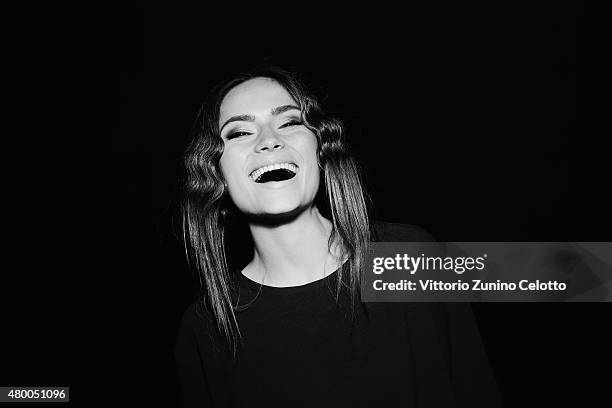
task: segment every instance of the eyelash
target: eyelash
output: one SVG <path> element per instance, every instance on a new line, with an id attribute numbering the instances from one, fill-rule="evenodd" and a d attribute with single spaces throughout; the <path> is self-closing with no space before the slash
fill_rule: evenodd
<path id="1" fill-rule="evenodd" d="M 246 136 L 251 134 L 250 132 L 242 131 L 235 131 L 237 132 L 232 132 L 228 134 L 227 139 L 230 140 L 239 137 Z M 302 125 L 303 121 L 296 119 L 292 119 L 285 123 L 280 126 L 280 128 L 283 128 L 291 126 L 297 126 Z"/>
<path id="2" fill-rule="evenodd" d="M 302 124 L 302 121 L 297 119 L 292 119 L 280 126 L 282 128 L 289 126 L 297 126 Z"/>
<path id="3" fill-rule="evenodd" d="M 250 134 L 249 132 L 241 131 L 237 131 L 235 132 L 230 132 L 232 133 L 228 134 L 227 139 L 230 140 L 239 137 L 245 136 Z"/>

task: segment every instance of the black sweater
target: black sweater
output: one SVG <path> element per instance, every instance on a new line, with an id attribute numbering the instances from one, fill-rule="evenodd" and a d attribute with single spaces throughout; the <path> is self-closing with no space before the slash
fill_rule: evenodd
<path id="1" fill-rule="evenodd" d="M 248 308 L 237 315 L 243 339 L 236 360 L 232 358 L 208 314 L 194 302 L 184 313 L 175 348 L 175 354 L 184 407 L 225 406 L 248 407 L 272 406 L 295 407 L 368 407 L 372 406 L 439 407 L 500 407 L 497 391 L 469 304 L 453 303 L 373 303 L 351 309 L 347 297 L 334 298 L 336 279 L 333 273 L 323 279 L 302 286 L 281 288 L 262 286 L 243 276 L 239 275 L 240 305 L 255 299 Z M 432 237 L 419 228 L 398 224 L 377 224 L 375 239 L 379 241 L 430 241 Z"/>

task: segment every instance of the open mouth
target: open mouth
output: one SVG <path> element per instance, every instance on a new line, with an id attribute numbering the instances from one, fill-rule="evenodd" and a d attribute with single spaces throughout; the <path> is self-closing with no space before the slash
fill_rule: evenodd
<path id="1" fill-rule="evenodd" d="M 296 164 L 287 162 L 285 163 L 279 163 L 262 167 L 253 171 L 249 176 L 253 181 L 257 183 L 278 182 L 288 180 L 292 178 L 297 174 L 298 168 Z"/>

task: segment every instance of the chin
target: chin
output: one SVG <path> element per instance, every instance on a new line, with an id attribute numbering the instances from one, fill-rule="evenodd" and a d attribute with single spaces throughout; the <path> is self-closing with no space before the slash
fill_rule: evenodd
<path id="1" fill-rule="evenodd" d="M 300 208 L 299 203 L 290 203 L 274 202 L 276 203 L 271 203 L 267 205 L 258 212 L 263 215 L 273 216 L 277 215 L 281 215 L 294 212 Z"/>
<path id="2" fill-rule="evenodd" d="M 262 211 L 256 214 L 252 214 L 248 217 L 254 222 L 264 224 L 280 224 L 292 221 L 294 219 L 303 212 L 306 207 L 297 205 L 285 206 L 278 205 L 271 208 L 269 207 Z"/>

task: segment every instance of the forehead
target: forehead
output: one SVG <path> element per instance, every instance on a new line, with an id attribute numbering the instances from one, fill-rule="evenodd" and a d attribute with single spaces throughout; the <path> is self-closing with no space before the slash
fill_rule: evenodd
<path id="1" fill-rule="evenodd" d="M 220 106 L 219 119 L 221 124 L 230 117 L 236 115 L 264 115 L 274 108 L 280 106 L 291 104 L 296 104 L 296 102 L 287 91 L 284 87 L 274 80 L 269 78 L 255 78 L 244 82 L 231 89 L 224 98 Z"/>

